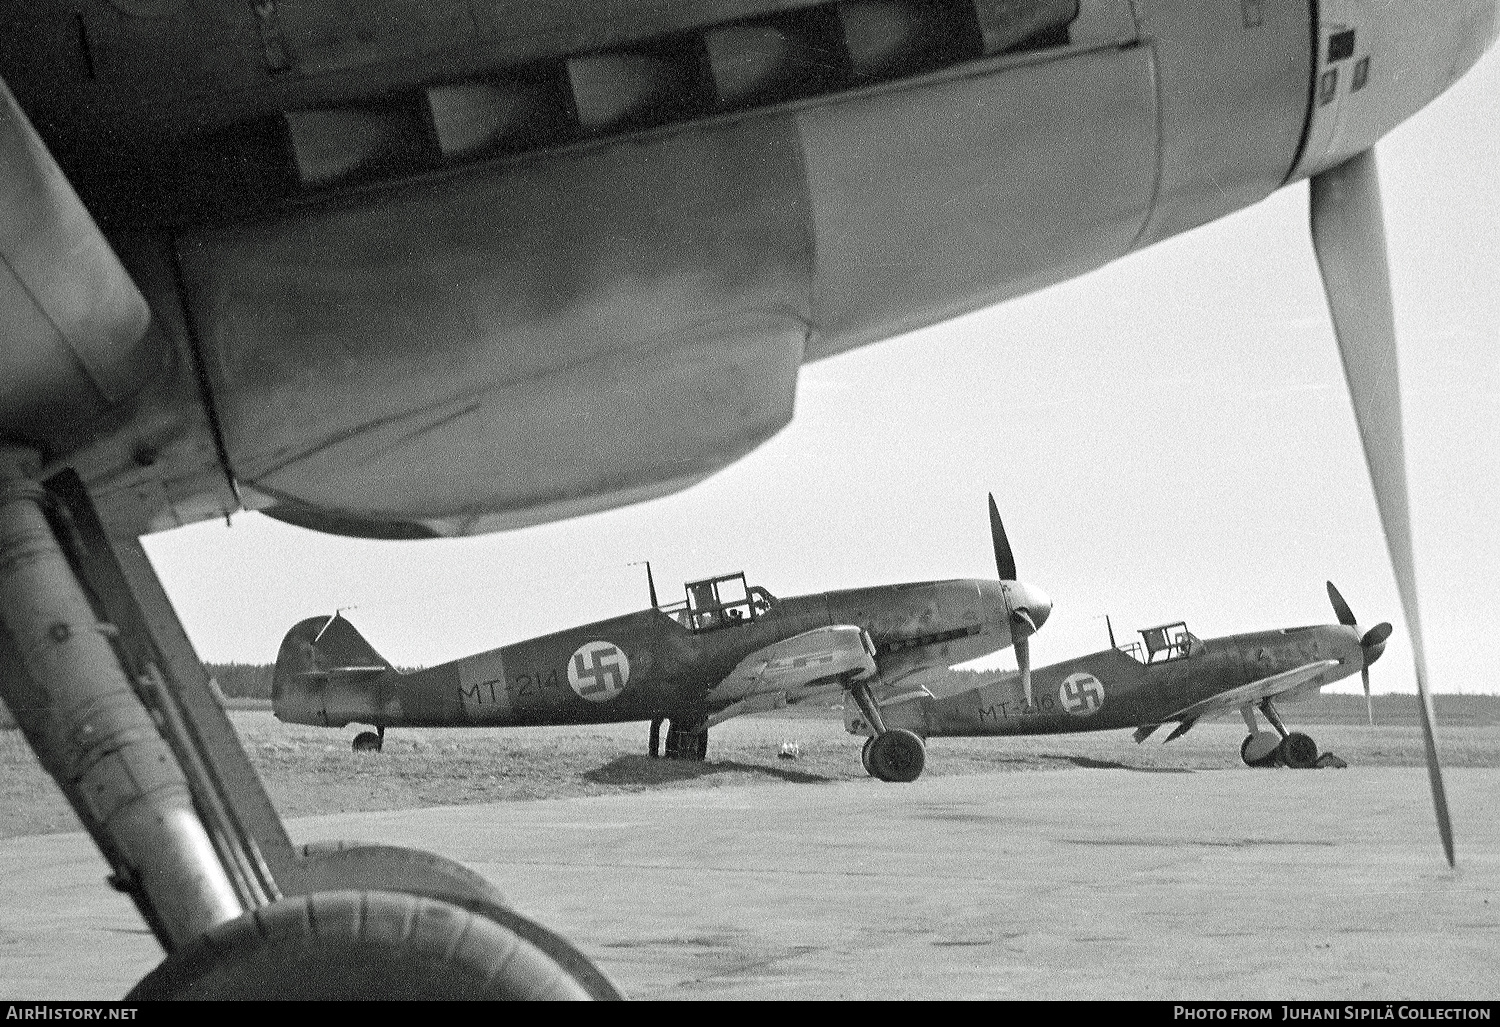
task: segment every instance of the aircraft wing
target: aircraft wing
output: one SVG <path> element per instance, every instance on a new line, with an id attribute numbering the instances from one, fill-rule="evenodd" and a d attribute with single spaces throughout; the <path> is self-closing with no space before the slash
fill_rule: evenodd
<path id="1" fill-rule="evenodd" d="M 874 646 L 862 629 L 849 625 L 836 625 L 812 630 L 750 652 L 709 694 L 710 703 L 726 702 L 709 720 L 712 725 L 734 716 L 800 702 L 841 689 L 850 682 L 876 674 Z"/>
<path id="2" fill-rule="evenodd" d="M 1176 712 L 1165 718 L 1161 722 L 1180 721 L 1185 724 L 1233 710 L 1252 702 L 1315 690 L 1324 684 L 1320 677 L 1324 672 L 1340 665 L 1340 660 L 1331 659 L 1313 662 L 1257 680 L 1214 696 Z"/>

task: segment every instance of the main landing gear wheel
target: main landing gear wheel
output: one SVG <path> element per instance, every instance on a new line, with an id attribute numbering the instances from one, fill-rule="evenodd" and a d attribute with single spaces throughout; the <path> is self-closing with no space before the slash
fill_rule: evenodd
<path id="1" fill-rule="evenodd" d="M 173 952 L 129 993 L 126 1001 L 255 999 L 328 1000 L 590 999 L 589 991 L 541 950 L 493 918 L 441 901 L 410 894 L 374 891 L 337 891 L 285 898 L 210 929 L 196 941 Z"/>
<path id="2" fill-rule="evenodd" d="M 626 997 L 593 963 L 567 940 L 508 908 L 500 891 L 484 877 L 463 864 L 429 852 L 393 846 L 339 842 L 312 843 L 302 848 L 299 863 L 302 888 L 308 893 L 351 890 L 399 892 L 447 902 L 496 922 L 546 954 L 595 1000 L 617 1000 Z"/>
<path id="3" fill-rule="evenodd" d="M 674 721 L 669 721 L 667 725 L 667 735 L 664 748 L 664 758 L 693 761 L 702 761 L 706 759 L 708 744 L 708 728 L 705 721 L 685 727 Z"/>
<path id="4" fill-rule="evenodd" d="M 1310 736 L 1297 732 L 1291 732 L 1281 742 L 1279 748 L 1279 758 L 1289 767 L 1295 769 L 1311 769 L 1316 766 L 1319 756 L 1316 744 Z"/>
<path id="5" fill-rule="evenodd" d="M 876 736 L 871 736 L 865 740 L 862 747 L 861 756 L 862 764 L 867 773 L 873 776 L 875 773 L 870 760 L 870 752 Z"/>
<path id="6" fill-rule="evenodd" d="M 905 783 L 913 781 L 919 777 L 925 765 L 925 746 L 921 738 L 909 730 L 897 728 L 888 730 L 874 738 L 869 750 L 869 763 L 875 776 L 885 781 Z"/>
<path id="7" fill-rule="evenodd" d="M 1242 743 L 1240 752 L 1244 762 L 1251 767 L 1271 767 L 1275 765 L 1281 743 L 1281 737 L 1274 732 L 1261 731 L 1246 737 Z"/>
<path id="8" fill-rule="evenodd" d="M 379 752 L 383 747 L 383 739 L 374 731 L 364 731 L 356 735 L 352 742 L 352 749 L 356 752 Z"/>

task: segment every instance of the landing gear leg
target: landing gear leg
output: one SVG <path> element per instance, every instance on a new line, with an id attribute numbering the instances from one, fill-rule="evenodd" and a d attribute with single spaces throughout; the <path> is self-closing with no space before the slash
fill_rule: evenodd
<path id="1" fill-rule="evenodd" d="M 1262 731 L 1255 715 L 1253 703 L 1247 703 L 1240 707 L 1240 712 L 1247 726 L 1249 733 L 1242 743 L 1240 751 L 1242 759 L 1248 767 L 1274 767 L 1281 740 L 1280 736 L 1271 731 Z"/>
<path id="2" fill-rule="evenodd" d="M 562 940 L 486 901 L 481 910 L 426 897 L 434 870 L 419 862 L 387 877 L 401 892 L 340 881 L 336 890 L 319 890 L 297 855 L 138 540 L 108 535 L 80 478 L 68 469 L 38 483 L 30 478 L 35 458 L 0 445 L 0 691 L 41 762 L 62 789 L 112 870 L 111 884 L 130 893 L 154 935 L 171 954 L 133 992 L 139 998 L 194 997 L 290 998 L 617 997 L 618 991 Z"/>
<path id="3" fill-rule="evenodd" d="M 650 723 L 650 727 L 648 745 L 648 753 L 651 758 L 655 759 L 660 757 L 660 739 L 661 727 L 663 722 L 663 718 L 653 718 Z"/>
<path id="4" fill-rule="evenodd" d="M 873 775 L 883 780 L 893 782 L 913 782 L 921 773 L 925 765 L 925 744 L 915 733 L 904 729 L 887 729 L 878 706 L 874 701 L 866 682 L 858 682 L 850 687 L 850 692 L 866 720 L 875 732 L 862 756 L 862 760 Z"/>

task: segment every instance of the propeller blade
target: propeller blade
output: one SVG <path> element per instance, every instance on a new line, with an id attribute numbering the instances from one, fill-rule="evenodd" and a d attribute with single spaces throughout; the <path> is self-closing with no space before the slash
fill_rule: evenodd
<path id="1" fill-rule="evenodd" d="M 1367 715 L 1369 726 L 1373 726 L 1373 709 L 1370 691 L 1370 678 L 1368 666 L 1361 670 L 1362 676 L 1363 687 L 1367 705 Z"/>
<path id="2" fill-rule="evenodd" d="M 1328 580 L 1327 585 L 1328 594 L 1340 625 L 1353 626 L 1358 622 L 1347 603 L 1332 582 Z"/>
<path id="3" fill-rule="evenodd" d="M 1031 672 L 1029 648 L 1029 636 L 1019 633 L 1014 640 L 1014 648 L 1021 679 L 1024 696 L 1028 708 L 1034 707 L 1032 691 Z"/>
<path id="4" fill-rule="evenodd" d="M 1392 633 L 1393 627 L 1387 622 L 1383 622 L 1368 630 L 1362 637 L 1360 642 L 1361 646 L 1367 649 L 1383 644 Z"/>
<path id="5" fill-rule="evenodd" d="M 1449 865 L 1455 865 L 1453 834 L 1436 746 L 1432 703 L 1427 679 L 1412 548 L 1399 391 L 1397 353 L 1377 167 L 1372 148 L 1310 180 L 1311 233 L 1347 381 L 1411 641 L 1422 715 L 1429 778 L 1441 841 Z"/>
<path id="6" fill-rule="evenodd" d="M 989 494 L 989 513 L 998 577 L 1002 581 L 1017 581 L 1015 561 L 992 494 Z"/>

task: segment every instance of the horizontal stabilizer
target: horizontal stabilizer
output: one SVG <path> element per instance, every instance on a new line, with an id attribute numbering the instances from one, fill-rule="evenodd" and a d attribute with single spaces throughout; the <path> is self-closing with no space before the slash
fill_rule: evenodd
<path id="1" fill-rule="evenodd" d="M 1162 723 L 1140 725 L 1133 734 L 1134 741 L 1139 744 L 1144 742 L 1147 738 L 1161 727 Z"/>
<path id="2" fill-rule="evenodd" d="M 924 688 L 915 690 L 905 690 L 888 696 L 877 692 L 873 695 L 878 706 L 883 708 L 923 698 L 933 698 L 933 694 Z"/>
<path id="3" fill-rule="evenodd" d="M 380 674 L 385 672 L 391 668 L 383 665 L 364 665 L 339 667 L 318 668 L 301 671 L 296 673 L 296 677 L 313 679 L 339 677 L 361 677 Z"/>

